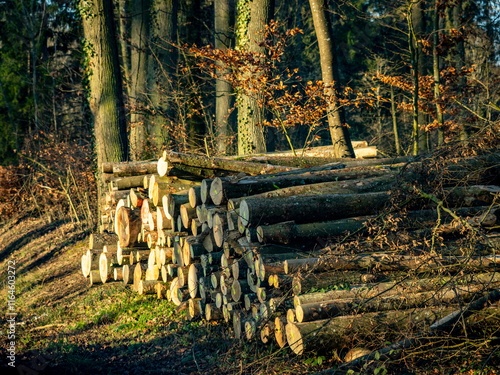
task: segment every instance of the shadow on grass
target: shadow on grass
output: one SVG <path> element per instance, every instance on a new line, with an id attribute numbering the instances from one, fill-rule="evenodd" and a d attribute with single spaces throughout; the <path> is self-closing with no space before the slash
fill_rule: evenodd
<path id="1" fill-rule="evenodd" d="M 16 365 L 24 373 L 45 375 L 90 374 L 119 374 L 124 375 L 147 374 L 217 374 L 221 375 L 238 372 L 238 370 L 230 371 L 223 369 L 219 356 L 225 353 L 234 342 L 230 340 L 221 340 L 199 339 L 204 333 L 205 328 L 197 327 L 188 332 L 173 332 L 166 329 L 162 336 L 145 342 L 138 336 L 127 341 L 101 343 L 77 344 L 70 343 L 61 336 L 46 347 L 42 352 L 32 351 L 20 355 Z M 95 324 L 84 328 L 95 328 Z"/>
<path id="2" fill-rule="evenodd" d="M 44 254 L 40 258 L 34 257 L 32 261 L 18 268 L 17 272 L 20 274 L 27 273 L 36 268 L 41 266 L 45 263 L 52 259 L 52 257 L 69 245 L 73 244 L 85 238 L 89 233 L 89 231 L 83 231 L 78 229 L 74 229 L 72 235 L 65 237 L 65 239 Z M 52 275 L 49 279 L 45 279 L 45 282 L 50 282 L 54 278 L 61 277 L 72 271 L 70 270 L 66 270 L 63 272 Z M 75 268 L 77 268 L 79 264 L 75 264 Z"/>
<path id="3" fill-rule="evenodd" d="M 69 220 L 59 220 L 52 223 L 48 224 L 36 229 L 32 230 L 21 237 L 15 240 L 10 243 L 5 245 L 0 251 L 0 262 L 1 262 L 8 258 L 11 254 L 27 245 L 36 238 L 44 235 L 48 233 L 69 222 Z"/>

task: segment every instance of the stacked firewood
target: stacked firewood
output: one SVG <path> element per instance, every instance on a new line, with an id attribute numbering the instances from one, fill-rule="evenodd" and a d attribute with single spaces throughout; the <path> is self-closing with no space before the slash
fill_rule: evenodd
<path id="1" fill-rule="evenodd" d="M 499 188 L 491 169 L 498 169 L 498 157 L 464 160 L 447 167 L 442 180 L 442 196 L 427 194 L 412 183 L 422 178 L 422 163 L 412 163 L 408 169 L 408 160 L 377 159 L 358 161 L 339 161 L 319 166 L 302 168 L 279 165 L 279 156 L 270 164 L 167 152 L 157 161 L 103 165 L 103 173 L 111 188 L 101 207 L 107 231 L 91 236 L 88 251 L 82 257 L 82 271 L 92 284 L 114 280 L 129 284 L 140 294 L 152 294 L 171 301 L 191 319 L 224 320 L 232 329 L 236 338 L 258 339 L 265 343 L 275 340 L 281 348 L 288 344 L 297 355 L 312 349 L 333 349 L 355 344 L 347 339 L 361 332 L 391 341 L 390 332 L 429 328 L 436 321 L 455 312 L 458 306 L 500 286 L 500 277 L 495 271 L 500 259 L 495 253 L 500 242 L 497 230 L 500 226 Z M 482 162 L 490 174 L 474 175 L 469 170 Z M 474 185 L 458 186 L 451 182 L 469 176 Z M 478 234 L 472 246 L 466 248 L 464 234 Z M 384 228 L 376 223 L 399 228 L 377 240 Z M 395 191 L 404 196 L 394 203 Z"/>

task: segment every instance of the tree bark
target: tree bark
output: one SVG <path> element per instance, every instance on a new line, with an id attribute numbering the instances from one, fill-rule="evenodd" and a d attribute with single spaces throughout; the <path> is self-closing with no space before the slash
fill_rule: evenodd
<path id="1" fill-rule="evenodd" d="M 138 160 L 140 161 L 122 162 L 111 161 L 109 162 L 105 162 L 101 164 L 101 173 L 113 173 L 114 177 L 130 176 L 134 175 L 155 174 L 157 173 L 157 160 Z"/>
<path id="2" fill-rule="evenodd" d="M 253 184 L 242 184 L 214 180 L 211 186 L 211 197 L 215 204 L 229 201 L 228 209 L 233 210 L 238 208 L 242 200 L 251 198 L 253 199 L 297 196 L 302 195 L 344 194 L 362 193 L 370 191 L 375 192 L 385 190 L 389 190 L 395 180 L 393 175 L 387 173 L 376 177 L 369 177 L 361 179 L 347 180 L 343 181 L 337 176 L 330 181 L 309 184 L 298 175 L 296 180 L 292 179 L 287 179 L 271 178 L 268 180 L 257 181 Z"/>
<path id="3" fill-rule="evenodd" d="M 315 349 L 331 350 L 341 347 L 347 338 L 356 335 L 363 335 L 363 339 L 368 340 L 376 335 L 378 340 L 382 338 L 387 341 L 391 339 L 390 332 L 404 332 L 409 335 L 417 329 L 423 330 L 437 320 L 449 313 L 451 309 L 413 309 L 408 311 L 389 311 L 381 313 L 368 313 L 359 315 L 343 316 L 327 320 L 320 320 L 304 323 L 287 323 L 286 328 L 286 338 L 293 352 L 299 355 Z"/>
<path id="4" fill-rule="evenodd" d="M 177 52 L 176 48 L 172 48 L 172 44 L 176 39 L 178 11 L 178 0 L 151 0 L 153 12 L 151 26 L 153 26 L 151 31 L 152 41 L 150 48 L 154 55 L 150 57 L 149 76 L 148 81 L 151 87 L 150 98 L 154 111 L 152 116 L 150 133 L 151 137 L 151 143 L 158 149 L 167 144 L 170 138 L 169 133 L 173 116 L 171 105 L 168 98 L 173 89 L 173 84 L 175 68 L 177 63 Z"/>
<path id="5" fill-rule="evenodd" d="M 223 76 L 229 72 L 223 70 L 220 77 L 216 79 L 215 86 L 215 122 L 217 137 L 217 148 L 220 154 L 226 154 L 227 150 L 230 145 L 230 138 L 232 130 L 232 118 L 231 113 L 233 104 L 232 95 L 232 88 L 230 83 L 225 80 Z M 234 0 L 216 0 L 214 3 L 214 25 L 215 31 L 214 46 L 217 49 L 223 50 L 232 47 L 232 27 L 234 24 Z"/>
<path id="6" fill-rule="evenodd" d="M 243 154 L 260 153 L 265 152 L 266 147 L 263 122 L 267 117 L 264 106 L 259 104 L 260 94 L 249 96 L 242 92 L 237 98 L 238 110 L 238 154 Z M 261 33 L 273 17 L 275 4 L 274 0 L 245 0 L 246 9 L 238 14 L 238 28 L 237 32 L 238 42 L 238 48 L 251 52 L 258 53 L 265 53 L 265 49 L 260 44 L 262 37 Z M 247 30 L 242 30 L 239 28 L 244 28 L 247 24 Z"/>
<path id="7" fill-rule="evenodd" d="M 324 319 L 347 314 L 353 313 L 396 310 L 404 310 L 412 308 L 440 306 L 466 304 L 476 296 L 486 290 L 485 285 L 467 285 L 455 287 L 446 287 L 433 291 L 418 293 L 413 293 L 397 294 L 390 296 L 384 296 L 374 297 L 367 299 L 342 299 L 323 302 L 299 305 L 295 308 L 297 321 L 300 323 L 310 321 Z M 498 283 L 494 283 L 487 288 L 493 288 L 498 287 Z"/>
<path id="8" fill-rule="evenodd" d="M 259 199 L 246 199 L 241 202 L 240 207 L 240 214 L 243 226 L 256 226 L 260 224 L 269 224 L 292 220 L 298 223 L 306 223 L 316 222 L 324 220 L 331 220 L 376 213 L 385 205 L 390 201 L 390 195 L 386 192 L 381 192 L 377 193 L 351 194 L 317 195 L 319 196 L 294 196 L 281 198 Z"/>
<path id="9" fill-rule="evenodd" d="M 254 175 L 264 174 L 288 171 L 295 169 L 294 167 L 287 167 L 257 163 L 245 162 L 213 157 L 208 157 L 200 155 L 188 154 L 181 153 L 170 151 L 165 151 L 163 157 L 170 162 L 173 163 L 185 164 L 191 166 L 202 168 L 226 170 L 236 172 L 242 172 Z"/>
<path id="10" fill-rule="evenodd" d="M 309 0 L 315 30 L 318 42 L 322 75 L 322 79 L 325 84 L 325 93 L 329 99 L 328 118 L 329 128 L 334 150 L 334 155 L 339 158 L 344 157 L 350 157 L 354 158 L 355 156 L 345 118 L 345 111 L 339 106 L 338 99 L 338 94 L 340 87 L 339 73 L 335 50 L 336 46 L 334 37 L 330 22 L 328 18 L 327 7 L 324 0 Z"/>
<path id="11" fill-rule="evenodd" d="M 117 234 L 111 233 L 106 233 L 100 234 L 96 233 L 92 233 L 89 237 L 89 249 L 94 250 L 98 250 L 102 249 L 106 245 L 116 245 L 118 238 Z"/>
<path id="12" fill-rule="evenodd" d="M 130 81 L 131 87 L 131 127 L 130 134 L 131 156 L 132 160 L 141 160 L 144 156 L 144 150 L 148 136 L 147 127 L 147 117 L 145 114 L 145 109 L 147 101 L 147 84 L 149 37 L 150 25 L 150 0 L 133 0 L 132 5 L 131 38 L 131 77 Z"/>
<path id="13" fill-rule="evenodd" d="M 294 296 L 294 307 L 306 304 L 320 303 L 337 299 L 368 299 L 380 296 L 403 295 L 411 293 L 420 293 L 439 289 L 446 285 L 450 284 L 450 287 L 468 285 L 479 285 L 486 289 L 492 283 L 496 283 L 500 282 L 500 277 L 498 273 L 493 272 L 481 274 L 469 275 L 457 279 L 454 277 L 438 277 L 434 278 L 413 280 L 414 279 L 404 280 L 399 282 L 393 281 L 364 285 L 357 285 L 344 290 L 333 290 L 325 292 L 319 292 L 297 295 Z"/>
<path id="14" fill-rule="evenodd" d="M 88 65 L 90 69 L 89 78 L 90 93 L 89 104 L 93 116 L 98 166 L 105 162 L 117 162 L 126 160 L 128 152 L 128 146 L 122 87 L 122 81 L 119 67 L 118 50 L 115 36 L 116 30 L 113 15 L 112 0 L 88 0 L 86 2 L 89 12 L 81 13 L 85 38 L 89 48 L 87 52 Z"/>

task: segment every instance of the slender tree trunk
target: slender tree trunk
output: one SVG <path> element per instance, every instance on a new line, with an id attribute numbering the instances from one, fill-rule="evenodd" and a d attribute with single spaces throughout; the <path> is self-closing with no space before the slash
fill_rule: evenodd
<path id="1" fill-rule="evenodd" d="M 147 102 L 147 81 L 148 59 L 149 28 L 150 20 L 150 0 L 134 0 L 132 10 L 131 39 L 131 87 L 130 91 L 131 113 L 131 129 L 130 133 L 131 155 L 132 160 L 138 160 L 143 157 L 148 134 L 146 123 L 147 119 L 144 113 L 145 106 Z"/>
<path id="2" fill-rule="evenodd" d="M 25 6 L 24 2 L 21 0 L 21 4 L 25 20 L 25 25 L 27 28 L 30 40 L 29 44 L 30 48 L 29 55 L 30 53 L 30 62 L 32 66 L 32 85 L 33 105 L 33 109 L 35 130 L 38 130 L 39 124 L 39 115 L 38 96 L 37 83 L 38 79 L 37 74 L 37 48 L 36 33 L 34 21 L 33 16 L 33 12 L 29 13 Z M 45 0 L 43 0 L 41 6 L 43 9 L 43 13 L 42 18 L 46 17 L 45 16 Z M 43 24 L 44 20 L 41 21 Z"/>
<path id="3" fill-rule="evenodd" d="M 393 85 L 390 86 L 391 108 L 391 115 L 393 127 L 394 139 L 396 151 L 397 156 L 401 155 L 401 152 L 399 138 L 397 122 L 396 108 L 395 97 L 394 89 Z"/>
<path id="4" fill-rule="evenodd" d="M 419 149 L 419 110 L 418 106 L 419 100 L 419 76 L 418 61 L 419 57 L 418 42 L 413 25 L 413 9 L 414 3 L 410 1 L 407 14 L 408 32 L 408 40 L 410 56 L 410 63 L 413 73 L 413 86 L 414 84 L 412 99 L 413 106 L 412 123 L 413 154 L 414 156 L 418 155 Z"/>
<path id="5" fill-rule="evenodd" d="M 189 67 L 188 85 L 187 112 L 190 114 L 187 116 L 188 138 L 188 144 L 192 149 L 204 147 L 203 143 L 206 129 L 205 126 L 206 122 L 204 116 L 202 97 L 200 89 L 202 85 L 198 69 L 189 57 L 184 56 L 185 62 Z M 186 17 L 186 37 L 187 43 L 192 44 L 201 45 L 202 39 L 200 24 L 202 23 L 200 19 L 202 3 L 201 0 L 190 0 L 184 2 Z"/>
<path id="6" fill-rule="evenodd" d="M 113 15 L 112 0 L 87 0 L 85 4 L 90 13 L 81 13 L 85 38 L 89 48 L 87 56 L 88 65 L 91 70 L 89 77 L 90 98 L 89 103 L 93 115 L 98 164 L 100 165 L 104 162 L 116 162 L 125 160 L 127 156 L 127 145 L 126 126 L 122 93 L 122 84 L 119 66 L 117 42 L 115 37 L 116 33 Z"/>
<path id="7" fill-rule="evenodd" d="M 153 55 L 150 59 L 149 80 L 151 87 L 151 103 L 154 109 L 154 114 L 152 120 L 150 133 L 152 143 L 159 149 L 164 145 L 168 144 L 169 140 L 169 126 L 172 116 L 172 112 L 170 106 L 169 94 L 172 90 L 172 81 L 174 74 L 177 57 L 176 49 L 171 47 L 176 38 L 178 6 L 178 0 L 153 0 L 152 8 L 153 10 L 151 34 L 153 37 L 151 48 Z"/>
<path id="8" fill-rule="evenodd" d="M 250 97 L 241 93 L 237 98 L 238 110 L 238 154 L 266 153 L 266 149 L 263 122 L 266 118 L 265 108 L 259 104 L 259 94 L 255 97 Z M 239 39 L 238 44 L 239 48 L 252 52 L 260 53 L 265 52 L 264 48 L 258 45 L 262 36 L 260 33 L 273 17 L 274 13 L 274 0 L 240 0 L 238 18 L 238 26 L 237 35 Z M 247 25 L 246 33 L 242 30 Z"/>
<path id="9" fill-rule="evenodd" d="M 412 25 L 414 36 L 414 46 L 416 53 L 416 66 L 418 70 L 418 76 L 419 78 L 430 74 L 429 68 L 427 61 L 427 54 L 423 53 L 422 45 L 420 41 L 427 37 L 426 32 L 426 2 L 422 0 L 419 0 L 413 3 L 412 14 Z M 418 110 L 418 115 L 419 135 L 418 139 L 419 145 L 419 153 L 426 152 L 429 150 L 429 133 L 421 128 L 423 124 L 428 123 L 428 115 L 423 111 Z M 419 95 L 419 90 L 415 92 Z"/>
<path id="10" fill-rule="evenodd" d="M 339 81 L 338 65 L 336 57 L 334 37 L 327 13 L 325 0 L 309 0 L 319 47 L 322 74 L 322 78 L 325 83 L 325 92 L 329 99 L 328 120 L 330 133 L 334 149 L 334 153 L 335 157 L 355 157 L 345 119 L 345 114 L 343 109 L 339 107 L 337 95 L 340 86 Z"/>
<path id="11" fill-rule="evenodd" d="M 130 52 L 128 42 L 127 19 L 129 15 L 128 6 L 128 0 L 119 0 L 118 7 L 118 14 L 119 20 L 118 27 L 120 35 L 121 64 L 123 71 L 124 80 L 127 93 L 127 95 L 130 99 Z"/>
<path id="12" fill-rule="evenodd" d="M 433 66 L 434 88 L 434 96 L 436 103 L 436 119 L 438 123 L 438 145 L 444 144 L 443 114 L 440 102 L 440 58 L 438 54 L 437 47 L 439 43 L 439 27 L 440 19 L 438 6 L 439 4 L 438 0 L 435 0 L 434 8 L 433 41 Z"/>
<path id="13" fill-rule="evenodd" d="M 457 4 L 454 6 L 452 15 L 453 17 L 453 25 L 456 30 L 461 30 L 465 25 L 464 20 L 467 18 L 469 10 L 469 4 L 467 0 L 458 0 Z M 455 56 L 455 68 L 459 73 L 465 65 L 465 44 L 463 40 L 460 40 L 457 45 L 457 52 Z M 468 129 L 463 123 L 460 132 L 460 141 L 466 142 L 469 136 L 468 133 Z M 463 90 L 466 85 L 466 81 L 463 77 L 459 77 L 459 90 Z"/>
<path id="14" fill-rule="evenodd" d="M 228 149 L 232 127 L 230 114 L 232 106 L 231 84 L 222 78 L 216 80 L 215 87 L 215 103 L 216 107 L 215 112 L 215 119 L 217 139 L 217 146 L 219 153 L 226 154 Z M 231 29 L 234 23 L 234 0 L 214 0 L 214 13 L 215 37 L 214 46 L 218 49 L 225 49 L 231 46 L 232 42 L 232 34 Z M 222 74 L 226 73 L 223 70 Z"/>

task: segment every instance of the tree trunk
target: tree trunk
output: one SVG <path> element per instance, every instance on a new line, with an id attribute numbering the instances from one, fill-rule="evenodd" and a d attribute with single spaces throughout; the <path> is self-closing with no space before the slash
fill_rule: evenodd
<path id="1" fill-rule="evenodd" d="M 118 162 L 127 159 L 128 147 L 126 125 L 122 92 L 122 81 L 119 67 L 118 50 L 115 36 L 116 30 L 113 15 L 112 0 L 91 0 L 89 4 L 89 13 L 81 13 L 85 38 L 90 48 L 87 52 L 88 65 L 91 71 L 89 75 L 90 96 L 89 101 L 91 111 L 93 115 L 98 166 L 105 162 Z"/>
<path id="2" fill-rule="evenodd" d="M 223 75 L 228 73 L 225 69 L 219 74 L 223 76 L 216 79 L 215 86 L 215 122 L 217 137 L 217 147 L 220 154 L 226 154 L 230 143 L 230 138 L 232 130 L 232 118 L 231 113 L 233 104 L 231 84 L 224 79 Z M 214 45 L 216 49 L 223 50 L 232 47 L 232 28 L 234 25 L 234 0 L 216 0 L 214 3 L 214 24 L 215 32 Z"/>
<path id="3" fill-rule="evenodd" d="M 130 93 L 131 111 L 131 127 L 130 134 L 131 156 L 132 160 L 141 160 L 144 156 L 144 150 L 148 136 L 145 111 L 147 101 L 147 82 L 148 60 L 150 17 L 150 0 L 134 0 L 132 4 L 131 41 L 131 77 L 130 81 L 131 87 Z"/>
<path id="4" fill-rule="evenodd" d="M 127 26 L 128 22 L 127 21 L 130 15 L 129 2 L 128 0 L 118 0 L 118 14 L 119 20 L 118 29 L 120 37 L 121 64 L 123 71 L 123 76 L 127 93 L 128 99 L 131 96 L 130 91 L 130 50 L 127 41 L 129 39 L 129 35 Z"/>
<path id="5" fill-rule="evenodd" d="M 258 94 L 253 97 L 248 96 L 244 93 L 240 93 L 237 98 L 238 110 L 238 154 L 248 154 L 265 152 L 266 148 L 263 122 L 267 117 L 264 106 L 258 103 L 262 96 Z M 237 32 L 237 48 L 250 52 L 259 53 L 265 53 L 265 49 L 260 44 L 262 36 L 261 32 L 273 17 L 275 4 L 274 0 L 243 0 L 238 4 L 239 8 Z M 240 4 L 244 4 L 243 8 Z"/>
<path id="6" fill-rule="evenodd" d="M 315 30 L 318 42 L 322 75 L 322 79 L 325 84 L 325 93 L 328 98 L 329 103 L 328 114 L 328 121 L 330 133 L 334 149 L 335 157 L 350 157 L 354 158 L 355 156 L 345 118 L 345 111 L 339 106 L 338 99 L 338 93 L 340 89 L 339 73 L 336 55 L 336 48 L 334 36 L 328 15 L 325 0 L 309 0 Z"/>
<path id="7" fill-rule="evenodd" d="M 422 16 L 419 3 L 415 3 L 411 1 L 408 4 L 408 10 L 406 15 L 408 26 L 408 43 L 410 55 L 410 65 L 413 75 L 413 83 L 412 102 L 413 106 L 412 113 L 412 122 L 413 130 L 412 134 L 413 142 L 413 155 L 417 156 L 419 152 L 421 136 L 419 126 L 419 67 L 420 49 L 416 32 L 414 25 L 414 13 L 418 14 L 415 20 L 420 21 Z"/>
<path id="8" fill-rule="evenodd" d="M 440 92 L 440 59 L 437 48 L 439 43 L 440 35 L 440 28 L 439 1 L 435 0 L 434 5 L 433 33 L 433 67 L 434 89 L 434 96 L 436 108 L 436 120 L 438 124 L 438 145 L 440 146 L 444 144 L 444 122 L 443 113 L 441 105 Z"/>
<path id="9" fill-rule="evenodd" d="M 158 149 L 169 142 L 169 132 L 173 115 L 170 102 L 167 98 L 173 89 L 173 84 L 175 68 L 177 63 L 177 49 L 172 47 L 172 43 L 177 39 L 178 0 L 153 0 L 152 4 L 153 12 L 151 26 L 152 43 L 151 50 L 155 53 L 150 59 L 149 80 L 151 90 L 150 97 L 154 112 L 152 116 L 151 127 L 150 131 L 152 144 Z"/>

